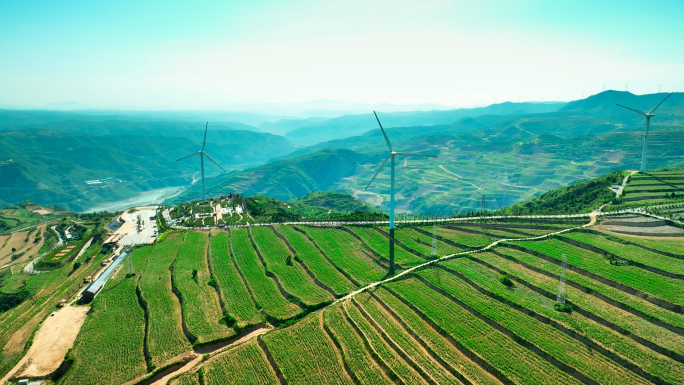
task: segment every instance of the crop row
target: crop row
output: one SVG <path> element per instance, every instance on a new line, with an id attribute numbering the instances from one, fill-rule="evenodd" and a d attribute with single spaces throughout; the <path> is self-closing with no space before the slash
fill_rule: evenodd
<path id="1" fill-rule="evenodd" d="M 419 275 L 436 287 L 453 296 L 457 295 L 460 302 L 487 319 L 509 331 L 516 336 L 537 347 L 555 360 L 579 371 L 582 375 L 599 383 L 616 384 L 638 383 L 644 380 L 629 371 L 621 367 L 594 350 L 556 329 L 509 307 L 482 294 L 452 275 L 434 268 L 430 271 L 423 272 Z"/>
<path id="2" fill-rule="evenodd" d="M 656 240 L 647 238 L 635 237 L 630 237 L 629 242 L 634 243 L 667 253 L 684 256 L 684 249 L 682 246 L 682 240 L 660 239 Z"/>
<path id="3" fill-rule="evenodd" d="M 378 281 L 386 274 L 386 269 L 380 266 L 370 257 L 364 253 L 363 244 L 349 234 L 344 231 L 336 229 L 322 229 L 314 227 L 299 227 L 297 228 L 305 232 L 336 266 L 348 273 L 351 277 L 360 284 L 366 284 Z"/>
<path id="4" fill-rule="evenodd" d="M 345 302 L 343 307 L 347 320 L 362 337 L 366 342 L 366 344 L 380 363 L 388 370 L 388 373 L 391 378 L 398 378 L 402 383 L 413 384 L 424 383 L 426 382 L 416 370 L 403 359 L 398 350 L 386 343 L 381 336 L 365 319 L 357 307 Z"/>
<path id="5" fill-rule="evenodd" d="M 589 293 L 595 292 L 603 296 L 608 300 L 623 304 L 626 309 L 632 310 L 644 316 L 642 318 L 655 321 L 658 320 L 666 324 L 680 328 L 684 328 L 684 317 L 676 313 L 653 304 L 637 296 L 613 287 L 571 270 L 566 270 L 566 280 L 571 284 L 577 285 L 585 291 Z M 497 247 L 495 251 L 505 257 L 531 268 L 536 269 L 554 277 L 558 277 L 561 268 L 556 263 L 547 261 L 520 250 L 503 247 Z"/>
<path id="6" fill-rule="evenodd" d="M 591 319 L 577 312 L 570 314 L 555 311 L 552 306 L 558 281 L 534 272 L 491 253 L 483 253 L 472 257 L 472 260 L 465 259 L 454 262 L 446 262 L 445 266 L 463 275 L 480 287 L 491 292 L 495 296 L 510 301 L 551 319 L 558 321 L 573 328 L 581 335 L 594 339 L 604 346 L 609 348 L 653 375 L 671 382 L 675 378 L 684 374 L 684 365 L 662 355 L 638 342 L 644 340 L 681 354 L 684 349 L 684 338 L 658 326 L 645 322 L 640 318 L 619 308 L 609 305 L 592 295 L 577 289 L 570 285 L 566 287 L 567 298 L 574 307 L 592 315 Z M 499 283 L 497 272 L 504 271 L 516 282 L 515 290 L 510 290 Z M 534 288 L 533 292 L 517 286 L 520 281 L 526 286 Z M 601 323 L 594 321 L 597 317 L 602 319 Z M 605 326 L 607 324 L 615 325 L 610 329 Z M 542 291 L 548 295 L 538 294 Z M 489 267 L 493 266 L 497 271 Z"/>
<path id="7" fill-rule="evenodd" d="M 192 348 L 182 328 L 181 305 L 172 290 L 171 275 L 170 270 L 175 260 L 177 251 L 181 246 L 183 239 L 182 234 L 173 234 L 163 242 L 155 244 L 149 261 L 140 275 L 139 288 L 142 300 L 147 311 L 147 347 L 153 366 L 157 366 Z"/>
<path id="8" fill-rule="evenodd" d="M 195 337 L 198 343 L 203 343 L 222 338 L 228 337 L 235 334 L 233 330 L 218 322 L 223 316 L 216 291 L 208 283 L 210 278 L 205 256 L 207 248 L 207 235 L 200 232 L 191 231 L 186 234 L 184 242 L 180 248 L 175 262 L 173 266 L 173 281 L 181 296 L 184 321 L 189 333 Z"/>
<path id="9" fill-rule="evenodd" d="M 649 266 L 669 272 L 681 274 L 684 270 L 684 260 L 669 257 L 648 251 L 638 247 L 613 241 L 599 235 L 586 233 L 567 233 L 562 236 L 567 238 L 599 248 L 607 252 L 628 260 L 637 262 Z"/>
<path id="10" fill-rule="evenodd" d="M 388 290 L 382 287 L 371 294 L 387 311 L 392 313 L 396 319 L 404 325 L 405 329 L 421 339 L 426 349 L 432 352 L 443 361 L 445 365 L 452 368 L 454 372 L 459 373 L 465 378 L 464 382 L 475 384 L 492 385 L 501 383 L 484 367 L 486 362 L 482 361 L 482 367 L 475 362 L 482 359 L 471 351 L 466 349 L 460 344 L 451 338 L 443 335 L 441 331 L 436 330 L 409 307 Z"/>
<path id="11" fill-rule="evenodd" d="M 253 340 L 244 344 L 240 345 L 217 357 L 203 366 L 204 370 L 203 381 L 204 385 L 257 384 L 272 384 L 277 382 L 276 374 L 271 367 L 263 351 L 260 349 L 256 340 Z"/>
<path id="12" fill-rule="evenodd" d="M 230 247 L 228 233 L 224 232 L 220 232 L 211 237 L 210 258 L 211 268 L 217 282 L 217 286 L 228 313 L 238 321 L 238 326 L 244 326 L 248 324 L 255 324 L 260 322 L 262 318 L 240 276 L 230 255 L 229 251 Z"/>
<path id="13" fill-rule="evenodd" d="M 612 266 L 603 256 L 554 239 L 539 241 L 524 241 L 517 243 L 524 247 L 560 261 L 564 252 L 569 265 L 575 266 L 597 275 L 636 289 L 677 304 L 684 304 L 684 285 L 678 280 L 666 277 L 632 266 Z"/>
<path id="14" fill-rule="evenodd" d="M 412 304 L 415 308 L 468 349 L 475 352 L 491 365 L 499 370 L 508 380 L 520 383 L 555 384 L 559 383 L 570 384 L 579 384 L 580 382 L 533 353 L 512 339 L 494 329 L 487 324 L 459 306 L 445 306 L 446 298 L 413 278 L 400 281 L 392 282 L 386 285 L 391 291 L 407 302 Z"/>
<path id="15" fill-rule="evenodd" d="M 392 382 L 390 378 L 386 373 L 386 368 L 378 364 L 374 358 L 375 354 L 370 346 L 365 344 L 365 342 L 347 321 L 345 317 L 341 306 L 334 306 L 324 310 L 324 327 L 330 336 L 337 345 L 346 364 L 357 380 L 362 384 L 379 384 Z"/>
<path id="16" fill-rule="evenodd" d="M 247 286 L 253 295 L 259 309 L 262 307 L 266 314 L 273 318 L 281 320 L 290 318 L 300 312 L 300 308 L 283 297 L 273 280 L 265 274 L 265 270 L 252 246 L 246 229 L 231 229 L 231 241 L 232 253 L 235 258 L 236 265 L 247 283 Z"/>
<path id="17" fill-rule="evenodd" d="M 351 226 L 347 228 L 358 236 L 374 253 L 387 262 L 389 258 L 389 239 L 374 229 L 354 226 Z M 395 263 L 405 267 L 410 267 L 424 263 L 424 259 L 417 256 L 395 244 Z"/>
<path id="18" fill-rule="evenodd" d="M 307 306 L 315 306 L 323 302 L 333 300 L 332 295 L 316 285 L 307 274 L 303 267 L 296 262 L 293 256 L 282 241 L 273 232 L 269 227 L 256 227 L 249 230 L 252 234 L 252 239 L 266 265 L 266 271 L 275 275 L 285 291 L 300 299 Z"/>
<path id="19" fill-rule="evenodd" d="M 412 227 L 408 227 L 395 230 L 395 238 L 408 247 L 419 252 L 420 253 L 425 256 L 431 256 L 433 251 L 432 248 L 433 238 L 431 235 L 427 235 L 424 233 L 432 234 L 432 228 L 428 227 L 422 227 L 423 233 Z M 434 240 L 436 248 L 436 256 L 442 256 L 451 254 L 463 250 L 448 244 L 436 238 Z"/>
<path id="20" fill-rule="evenodd" d="M 350 379 L 345 375 L 345 371 L 336 352 L 335 347 L 320 324 L 320 320 L 317 314 L 305 318 L 290 327 L 264 335 L 263 341 L 283 375 L 287 384 L 351 384 Z"/>
<path id="21" fill-rule="evenodd" d="M 305 265 L 312 273 L 319 282 L 333 290 L 336 296 L 340 296 L 354 290 L 355 285 L 351 282 L 330 263 L 306 237 L 307 236 L 295 230 L 290 226 L 280 226 L 275 230 L 282 235 L 288 243 L 296 252 L 296 260 Z"/>
<path id="22" fill-rule="evenodd" d="M 422 377 L 427 379 L 434 383 L 441 384 L 460 384 L 461 382 L 458 377 L 454 376 L 453 371 L 449 366 L 439 361 L 437 357 L 421 347 L 421 343 L 415 338 L 391 315 L 380 306 L 376 301 L 368 295 L 362 295 L 353 301 L 369 323 L 381 334 L 385 340 L 390 342 L 396 350 L 401 352 L 402 357 L 406 363 L 413 367 L 420 373 Z"/>

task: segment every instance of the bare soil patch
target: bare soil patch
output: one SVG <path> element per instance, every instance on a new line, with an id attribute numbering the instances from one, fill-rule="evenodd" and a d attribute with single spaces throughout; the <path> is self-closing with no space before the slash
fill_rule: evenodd
<path id="1" fill-rule="evenodd" d="M 81 327 L 85 320 L 89 307 L 80 307 L 68 306 L 54 313 L 54 316 L 47 317 L 40 328 L 35 335 L 33 343 L 27 354 L 20 362 L 25 362 L 30 359 L 30 364 L 14 376 L 36 377 L 47 376 L 56 370 L 61 364 L 68 349 L 72 347 Z"/>

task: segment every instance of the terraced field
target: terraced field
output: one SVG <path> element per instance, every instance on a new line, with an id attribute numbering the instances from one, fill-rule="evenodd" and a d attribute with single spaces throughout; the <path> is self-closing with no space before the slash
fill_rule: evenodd
<path id="1" fill-rule="evenodd" d="M 644 174 L 634 174 L 627 185 L 624 190 L 624 201 L 641 204 L 666 203 L 681 202 L 684 197 L 684 169 L 678 169 L 666 171 L 650 171 Z M 675 198 L 670 197 L 673 192 L 675 194 Z"/>
<path id="2" fill-rule="evenodd" d="M 136 250 L 132 255 L 137 275 L 127 278 L 120 271 L 101 293 L 71 353 L 73 365 L 57 383 L 139 383 L 154 370 L 172 364 L 185 352 L 210 353 L 168 381 L 172 384 L 377 384 L 392 383 L 461 384 L 679 384 L 684 376 L 684 286 L 681 281 L 684 241 L 672 239 L 662 242 L 619 237 L 590 230 L 574 231 L 538 240 L 509 240 L 485 252 L 462 254 L 435 262 L 342 300 L 334 301 L 361 287 L 385 278 L 387 271 L 388 238 L 381 227 L 282 226 L 239 228 L 209 233 L 191 231 L 169 235 L 163 242 Z M 586 223 L 527 220 L 507 223 L 454 223 L 432 226 L 402 227 L 396 230 L 398 272 L 434 260 L 433 245 L 438 257 L 476 249 L 502 238 L 529 238 Z M 567 302 L 573 306 L 569 313 L 554 310 L 562 252 L 567 255 Z M 131 337 L 94 359 L 92 353 L 111 343 L 120 328 Z"/>

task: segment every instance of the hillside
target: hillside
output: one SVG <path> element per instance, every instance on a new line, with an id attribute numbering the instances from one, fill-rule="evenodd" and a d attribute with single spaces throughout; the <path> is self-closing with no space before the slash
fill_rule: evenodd
<path id="1" fill-rule="evenodd" d="M 588 226 L 589 216 L 538 219 L 524 216 L 482 220 L 477 218 L 412 224 L 400 223 L 395 233 L 397 273 L 420 267 L 401 277 L 361 291 L 356 291 L 387 277 L 389 241 L 385 224 L 320 226 L 306 224 L 234 227 L 207 231 L 169 231 L 157 244 L 135 248 L 130 267 L 120 269 L 97 297 L 66 360 L 71 365 L 64 375 L 53 377 L 57 384 L 84 383 L 137 383 L 171 373 L 162 383 L 183 384 L 302 382 L 379 384 L 400 380 L 405 383 L 515 383 L 526 384 L 585 383 L 606 384 L 677 383 L 684 372 L 684 289 L 680 285 L 684 244 L 680 238 L 626 236 L 606 230 L 606 225 Z M 20 347 L 28 337 L 10 338 L 27 325 L 30 332 L 64 294 L 102 257 L 96 256 L 70 278 L 71 266 L 55 267 L 49 281 L 40 275 L 29 278 L 28 290 L 20 287 L 25 275 L 0 270 L 1 346 L 14 353 L 1 356 L 0 375 L 24 357 Z M 620 172 L 553 190 L 515 206 L 535 214 L 546 213 L 554 206 L 568 212 L 587 212 L 604 199 L 602 192 L 625 175 Z M 348 195 L 335 192 L 317 192 L 287 203 L 263 197 L 228 196 L 233 202 L 213 201 L 227 208 L 242 204 L 266 215 L 298 206 L 355 210 L 363 205 Z M 559 267 L 563 254 L 568 262 L 565 306 L 556 304 Z M 675 179 L 682 170 L 656 170 L 644 176 L 633 175 L 631 183 Z M 486 251 L 462 254 L 485 247 L 502 238 L 510 239 Z M 184 207 L 204 211 L 196 202 Z M 25 314 L 28 320 L 19 324 L 17 314 Z"/>
<path id="2" fill-rule="evenodd" d="M 109 131 L 95 135 L 79 133 L 77 129 L 80 125 L 73 122 L 61 123 L 77 131 L 30 130 L 0 131 L 0 200 L 13 205 L 24 200 L 31 200 L 47 205 L 58 205 L 77 211 L 88 209 L 101 203 L 127 199 L 149 190 L 184 186 L 192 182 L 199 170 L 197 158 L 179 162 L 175 161 L 200 149 L 204 132 L 199 126 L 193 130 L 173 131 L 161 134 L 165 126 L 146 132 L 142 125 L 132 123 L 128 126 L 110 125 Z M 264 162 L 271 158 L 286 154 L 292 150 L 292 144 L 280 136 L 241 130 L 218 130 L 210 130 L 206 152 L 227 169 L 240 168 Z M 212 164 L 206 168 L 209 175 L 222 172 Z M 89 185 L 85 181 L 104 180 L 108 181 Z M 107 134 L 121 128 L 121 132 L 116 135 Z M 94 126 L 87 124 L 88 129 L 92 130 Z"/>
<path id="3" fill-rule="evenodd" d="M 437 159 L 399 158 L 397 166 L 397 208 L 402 212 L 432 213 L 476 210 L 480 205 L 480 192 L 488 195 L 486 208 L 493 210 L 533 198 L 549 190 L 580 181 L 588 180 L 613 171 L 639 168 L 641 150 L 638 134 L 623 132 L 610 132 L 593 135 L 576 134 L 570 138 L 548 134 L 535 134 L 534 130 L 544 132 L 546 127 L 528 119 L 524 124 L 497 125 L 497 130 L 479 129 L 478 132 L 404 139 L 398 130 L 388 130 L 388 134 L 399 151 L 438 154 Z M 286 159 L 209 180 L 207 190 L 213 196 L 234 192 L 246 195 L 264 195 L 285 201 L 303 196 L 315 190 L 343 190 L 383 210 L 388 210 L 389 177 L 388 171 L 381 173 L 370 190 L 363 190 L 384 158 L 383 141 L 377 129 L 376 135 L 364 138 L 363 143 L 376 143 L 375 148 L 335 150 L 327 149 Z M 684 131 L 680 128 L 656 129 L 650 134 L 649 149 L 649 168 L 682 167 L 681 146 L 684 141 Z M 192 199 L 200 194 L 198 186 L 193 186 L 171 202 L 179 202 Z M 581 127 L 581 119 L 575 127 Z"/>

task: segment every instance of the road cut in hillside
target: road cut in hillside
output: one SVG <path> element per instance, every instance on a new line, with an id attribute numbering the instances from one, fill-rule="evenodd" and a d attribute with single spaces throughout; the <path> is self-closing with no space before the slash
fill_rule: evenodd
<path id="1" fill-rule="evenodd" d="M 22 364 L 30 360 L 30 363 L 14 375 L 15 378 L 28 377 L 41 377 L 49 375 L 57 369 L 61 364 L 67 351 L 72 347 L 82 325 L 86 319 L 86 315 L 90 307 L 76 306 L 68 306 L 54 313 L 54 316 L 48 316 L 36 333 L 31 347 L 26 355 L 19 363 Z"/>

